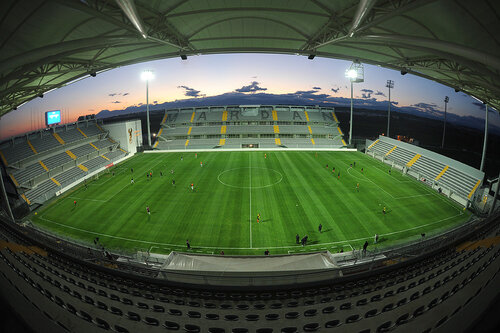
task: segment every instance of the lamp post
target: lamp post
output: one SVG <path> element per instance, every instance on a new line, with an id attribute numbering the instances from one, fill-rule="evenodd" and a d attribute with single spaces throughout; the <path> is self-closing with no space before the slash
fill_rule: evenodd
<path id="1" fill-rule="evenodd" d="M 449 97 L 447 96 L 446 95 L 444 100 L 445 104 L 444 121 L 443 135 L 442 139 L 442 143 L 441 148 L 444 148 L 445 137 L 446 125 L 447 106 L 447 104 L 449 101 Z"/>
<path id="2" fill-rule="evenodd" d="M 365 81 L 364 80 L 364 71 L 363 66 L 360 62 L 354 61 L 347 70 L 346 69 L 345 76 L 350 80 L 351 86 L 351 96 L 350 115 L 350 119 L 349 142 L 349 146 L 353 145 L 352 144 L 352 137 L 353 115 L 353 83 L 356 82 L 356 83 Z"/>
<path id="3" fill-rule="evenodd" d="M 390 91 L 391 93 L 391 88 L 394 88 L 394 81 L 392 80 L 387 80 L 386 86 L 389 90 L 388 95 L 389 104 L 388 105 L 388 112 L 387 131 L 387 137 L 390 137 L 390 121 L 391 103 L 391 98 Z"/>
<path id="4" fill-rule="evenodd" d="M 142 80 L 146 80 L 146 101 L 147 121 L 148 141 L 148 147 L 151 147 L 150 123 L 149 112 L 149 95 L 148 86 L 149 80 L 153 79 L 154 77 L 153 71 L 149 70 L 146 70 L 142 72 L 141 76 Z"/>

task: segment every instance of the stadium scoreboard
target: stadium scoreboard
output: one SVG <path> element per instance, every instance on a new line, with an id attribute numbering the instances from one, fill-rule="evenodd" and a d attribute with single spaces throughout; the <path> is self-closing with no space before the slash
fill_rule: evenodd
<path id="1" fill-rule="evenodd" d="M 52 111 L 47 111 L 45 114 L 46 126 L 50 126 L 55 124 L 59 124 L 61 121 L 61 111 L 59 110 L 56 110 Z"/>

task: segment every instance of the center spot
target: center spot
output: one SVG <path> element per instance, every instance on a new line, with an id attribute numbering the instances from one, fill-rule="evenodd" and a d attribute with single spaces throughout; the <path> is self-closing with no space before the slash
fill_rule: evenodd
<path id="1" fill-rule="evenodd" d="M 264 188 L 276 185 L 282 181 L 283 175 L 279 172 L 273 169 L 257 167 L 240 167 L 242 168 L 237 168 L 226 170 L 220 173 L 217 178 L 220 183 L 229 187 L 245 189 L 255 189 Z"/>

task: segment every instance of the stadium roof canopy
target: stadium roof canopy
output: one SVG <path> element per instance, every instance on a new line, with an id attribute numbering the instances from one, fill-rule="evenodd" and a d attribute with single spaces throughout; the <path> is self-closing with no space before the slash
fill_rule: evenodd
<path id="1" fill-rule="evenodd" d="M 309 55 L 358 61 L 403 71 L 428 78 L 467 93 L 500 110 L 500 1 L 490 0 L 301 0 L 250 0 L 244 1 L 210 0 L 2 0 L 0 4 L 0 115 L 10 112 L 23 103 L 78 79 L 120 66 L 152 60 L 189 55 L 246 52 L 255 52 Z"/>

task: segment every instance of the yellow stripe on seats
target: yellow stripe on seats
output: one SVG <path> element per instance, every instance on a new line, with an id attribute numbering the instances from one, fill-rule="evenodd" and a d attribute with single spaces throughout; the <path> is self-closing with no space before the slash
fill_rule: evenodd
<path id="1" fill-rule="evenodd" d="M 16 186 L 19 187 L 19 184 L 15 178 L 13 174 L 9 174 L 9 175 Z"/>
<path id="2" fill-rule="evenodd" d="M 311 126 L 307 126 L 308 128 L 309 133 L 312 134 L 312 131 Z"/>
<path id="3" fill-rule="evenodd" d="M 448 166 L 449 165 L 445 166 L 441 172 L 436 176 L 435 180 L 439 180 L 444 174 L 448 169 L 450 167 Z"/>
<path id="4" fill-rule="evenodd" d="M 416 154 L 406 165 L 407 167 L 411 167 L 421 156 L 420 154 Z"/>
<path id="5" fill-rule="evenodd" d="M 468 196 L 468 199 L 470 199 L 478 187 L 481 181 L 482 180 L 478 180 L 475 185 L 471 191 Z"/>
<path id="6" fill-rule="evenodd" d="M 310 139 L 312 144 L 315 145 L 315 142 L 313 138 Z"/>
<path id="7" fill-rule="evenodd" d="M 56 179 L 52 177 L 53 178 L 49 178 L 58 186 L 62 186 L 61 185 Z"/>
<path id="8" fill-rule="evenodd" d="M 119 150 L 125 153 L 127 153 L 127 151 L 123 150 L 125 149 L 119 148 Z"/>
<path id="9" fill-rule="evenodd" d="M 228 115 L 228 111 L 226 110 L 224 110 L 222 114 L 222 121 L 227 121 Z"/>
<path id="10" fill-rule="evenodd" d="M 0 156 L 5 166 L 8 166 L 8 163 L 2 151 L 0 149 Z"/>
<path id="11" fill-rule="evenodd" d="M 219 144 L 219 146 L 221 146 L 225 145 L 225 140 L 227 139 L 220 139 Z"/>
<path id="12" fill-rule="evenodd" d="M 101 128 L 103 127 L 100 127 L 96 122 L 96 127 L 102 132 L 103 132 L 105 131 Z"/>
<path id="13" fill-rule="evenodd" d="M 368 148 L 369 149 L 370 149 L 381 140 L 378 139 L 372 143 Z"/>
<path id="14" fill-rule="evenodd" d="M 333 117 L 336 123 L 337 121 L 338 123 L 338 120 L 334 112 L 332 112 Z"/>
<path id="15" fill-rule="evenodd" d="M 165 115 L 163 119 L 162 120 L 161 124 L 164 124 L 166 122 L 168 115 L 166 112 Z"/>
<path id="16" fill-rule="evenodd" d="M 83 136 L 87 138 L 88 136 L 79 128 L 76 129 L 83 135 Z"/>
<path id="17" fill-rule="evenodd" d="M 189 139 L 187 139 L 185 143 L 186 148 L 187 147 L 189 143 Z"/>
<path id="18" fill-rule="evenodd" d="M 163 130 L 163 128 L 161 128 L 157 135 L 158 136 L 160 136 L 162 134 Z"/>
<path id="19" fill-rule="evenodd" d="M 24 195 L 26 194 L 21 194 L 21 197 L 29 204 L 30 204 L 30 200 Z"/>
<path id="20" fill-rule="evenodd" d="M 341 139 L 342 142 L 344 146 L 347 146 L 346 141 L 345 143 L 344 139 Z"/>
<path id="21" fill-rule="evenodd" d="M 88 168 L 81 164 L 79 164 L 78 167 L 85 172 L 89 171 L 88 170 Z"/>
<path id="22" fill-rule="evenodd" d="M 220 134 L 226 134 L 227 128 L 227 126 L 226 125 L 222 125 L 221 128 Z"/>
<path id="23" fill-rule="evenodd" d="M 108 161 L 110 160 L 110 159 L 103 155 L 100 155 L 101 157 Z"/>
<path id="24" fill-rule="evenodd" d="M 194 119 L 195 115 L 195 111 L 194 110 L 191 116 L 190 122 L 192 123 Z"/>
<path id="25" fill-rule="evenodd" d="M 60 144 L 63 145 L 65 144 L 64 140 L 56 133 L 53 133 L 53 135 Z"/>
<path id="26" fill-rule="evenodd" d="M 281 145 L 281 139 L 279 138 L 275 138 L 275 144 L 277 145 Z"/>
<path id="27" fill-rule="evenodd" d="M 387 156 L 393 152 L 397 147 L 398 146 L 394 146 L 393 148 L 388 151 L 385 155 L 386 156 Z"/>
<path id="28" fill-rule="evenodd" d="M 159 142 L 159 140 L 157 140 L 154 145 L 153 148 L 156 148 L 158 146 Z"/>
<path id="29" fill-rule="evenodd" d="M 30 141 L 31 140 L 27 140 L 27 142 L 29 146 L 36 155 L 37 153 L 37 151 L 36 150 Z"/>
<path id="30" fill-rule="evenodd" d="M 97 150 L 99 149 L 92 143 L 89 143 L 91 146 Z"/>
<path id="31" fill-rule="evenodd" d="M 66 150 L 66 153 L 74 160 L 76 160 L 77 156 L 76 158 L 76 155 L 69 150 Z"/>
<path id="32" fill-rule="evenodd" d="M 277 112 L 276 110 L 272 110 L 272 116 L 274 121 L 277 121 L 278 119 Z"/>
<path id="33" fill-rule="evenodd" d="M 273 125 L 274 133 L 279 133 L 279 126 L 277 125 Z"/>
<path id="34" fill-rule="evenodd" d="M 40 165 L 48 172 L 49 170 L 47 166 L 41 161 L 39 161 Z"/>
<path id="35" fill-rule="evenodd" d="M 309 122 L 309 117 L 307 111 L 304 111 L 307 122 Z"/>
<path id="36" fill-rule="evenodd" d="M 187 135 L 191 135 L 190 134 L 192 130 L 192 127 L 189 127 L 187 134 Z"/>
<path id="37" fill-rule="evenodd" d="M 340 135 L 343 135 L 342 131 L 341 131 L 340 127 L 337 127 L 338 131 Z"/>
<path id="38" fill-rule="evenodd" d="M 108 138 L 108 142 L 109 141 L 112 143 L 116 143 L 116 141 L 112 140 L 114 139 Z"/>

